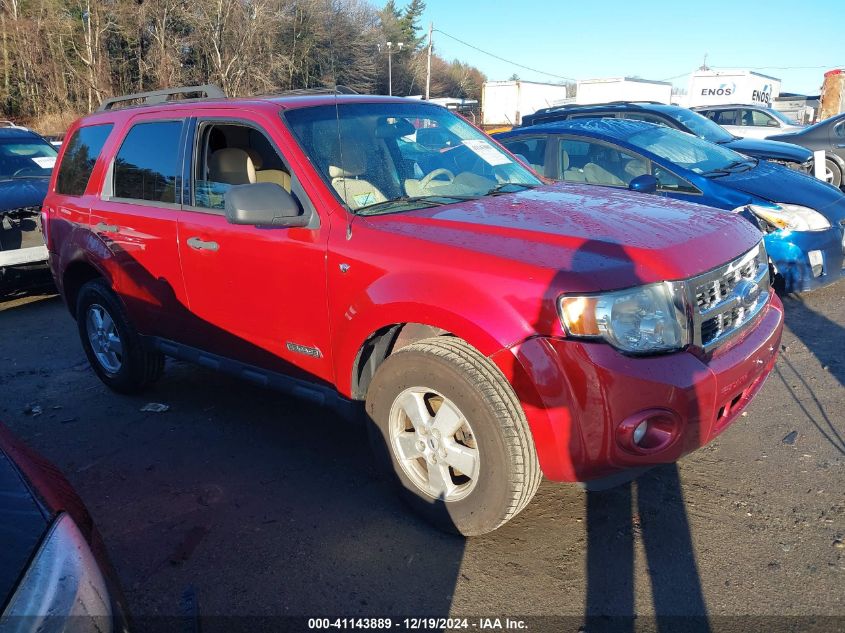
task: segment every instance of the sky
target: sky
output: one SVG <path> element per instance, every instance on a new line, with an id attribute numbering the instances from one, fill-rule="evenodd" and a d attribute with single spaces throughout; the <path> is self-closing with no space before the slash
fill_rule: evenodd
<path id="1" fill-rule="evenodd" d="M 686 88 L 688 74 L 702 65 L 706 53 L 709 67 L 750 69 L 782 79 L 781 91 L 818 94 L 826 70 L 845 66 L 845 40 L 843 34 L 844 0 L 746 0 L 742 2 L 714 3 L 656 0 L 583 0 L 576 2 L 545 0 L 428 0 L 422 26 L 434 22 L 434 51 L 448 60 L 459 59 L 480 68 L 490 80 L 507 80 L 515 73 L 523 80 L 558 82 L 562 76 L 574 79 L 632 76 L 655 80 L 671 80 L 677 87 Z M 506 59 L 559 77 L 542 74 L 501 61 L 459 43 L 445 33 Z M 396 0 L 397 6 L 403 7 L 407 1 Z"/>

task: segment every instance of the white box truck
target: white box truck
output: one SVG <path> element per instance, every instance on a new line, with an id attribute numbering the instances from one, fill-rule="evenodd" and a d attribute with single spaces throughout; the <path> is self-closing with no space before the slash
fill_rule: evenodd
<path id="1" fill-rule="evenodd" d="M 774 99 L 780 94 L 781 79 L 748 70 L 700 70 L 691 73 L 688 84 L 687 107 L 713 105 L 736 104 L 745 104 L 771 107 Z"/>
<path id="2" fill-rule="evenodd" d="M 618 101 L 653 101 L 670 105 L 672 96 L 672 84 L 667 82 L 648 80 L 631 77 L 612 78 L 590 79 L 577 81 L 576 103 L 582 105 L 606 103 Z"/>
<path id="3" fill-rule="evenodd" d="M 552 84 L 519 80 L 485 82 L 482 87 L 482 124 L 485 129 L 520 125 L 522 116 L 533 113 L 542 108 L 547 108 L 567 98 L 567 86 L 563 84 Z"/>

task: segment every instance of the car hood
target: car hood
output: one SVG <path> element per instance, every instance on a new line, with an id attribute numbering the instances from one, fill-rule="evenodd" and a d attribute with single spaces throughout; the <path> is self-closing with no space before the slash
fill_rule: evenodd
<path id="1" fill-rule="evenodd" d="M 0 605 L 8 602 L 39 543 L 48 526 L 48 520 L 42 512 L 41 507 L 13 461 L 0 446 Z"/>
<path id="2" fill-rule="evenodd" d="M 49 182 L 49 178 L 24 178 L 0 181 L 0 212 L 13 210 L 26 207 L 37 207 L 41 205 L 46 195 Z"/>
<path id="3" fill-rule="evenodd" d="M 743 154 L 763 159 L 772 159 L 804 163 L 812 157 L 812 152 L 800 146 L 788 143 L 775 141 L 749 138 L 737 138 L 722 145 Z"/>
<path id="4" fill-rule="evenodd" d="M 457 248 L 455 256 L 468 265 L 481 265 L 467 251 L 526 265 L 518 271 L 533 276 L 532 268 L 540 267 L 551 273 L 560 289 L 571 292 L 607 290 L 660 281 L 688 278 L 721 265 L 749 249 L 761 239 L 759 231 L 746 221 L 728 212 L 654 195 L 641 194 L 600 186 L 559 183 L 519 193 L 502 195 L 438 207 L 367 218 L 371 225 L 382 230 Z"/>
<path id="5" fill-rule="evenodd" d="M 830 207 L 839 208 L 845 201 L 845 196 L 839 189 L 812 177 L 779 165 L 761 161 L 755 168 L 742 172 L 734 173 L 724 177 L 714 178 L 713 182 L 774 202 L 780 202 L 803 205 L 823 212 Z"/>

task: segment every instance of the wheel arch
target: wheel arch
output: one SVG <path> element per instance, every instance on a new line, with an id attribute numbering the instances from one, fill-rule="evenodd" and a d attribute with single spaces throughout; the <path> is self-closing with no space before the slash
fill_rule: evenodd
<path id="1" fill-rule="evenodd" d="M 79 292 L 83 285 L 95 279 L 101 278 L 110 281 L 109 277 L 100 269 L 85 259 L 79 259 L 70 263 L 65 269 L 61 277 L 62 293 L 69 311 L 74 318 L 76 317 L 76 305 Z"/>

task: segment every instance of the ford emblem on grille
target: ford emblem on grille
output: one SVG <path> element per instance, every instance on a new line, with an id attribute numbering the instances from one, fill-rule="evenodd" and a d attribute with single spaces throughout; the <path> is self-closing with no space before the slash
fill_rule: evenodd
<path id="1" fill-rule="evenodd" d="M 755 281 L 744 279 L 736 284 L 734 291 L 741 306 L 745 308 L 749 308 L 754 305 L 760 293 L 760 287 Z"/>

